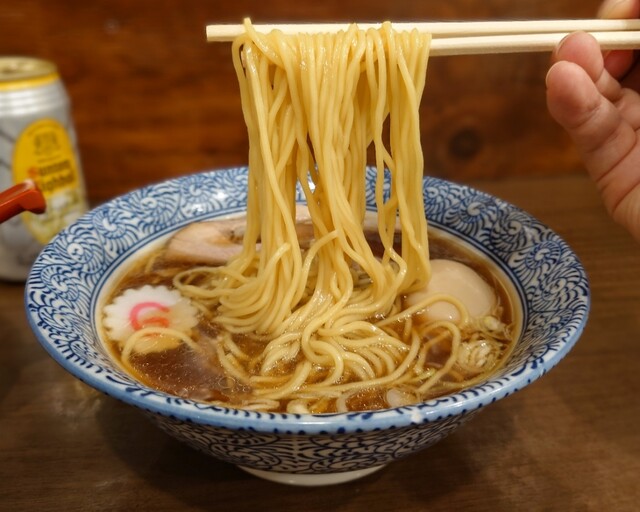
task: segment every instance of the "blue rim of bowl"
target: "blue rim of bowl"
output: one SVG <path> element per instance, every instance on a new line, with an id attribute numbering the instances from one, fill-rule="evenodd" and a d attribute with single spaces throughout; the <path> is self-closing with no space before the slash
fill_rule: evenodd
<path id="1" fill-rule="evenodd" d="M 315 415 L 249 411 L 215 406 L 173 396 L 142 385 L 117 368 L 95 363 L 83 356 L 86 345 L 81 335 L 97 337 L 92 321 L 100 289 L 118 264 L 137 250 L 187 223 L 242 211 L 243 200 L 233 200 L 222 209 L 218 205 L 230 197 L 229 192 L 246 186 L 246 167 L 205 172 L 173 179 L 137 190 L 114 199 L 89 212 L 54 237 L 37 258 L 25 287 L 25 302 L 28 321 L 40 344 L 64 369 L 93 388 L 145 411 L 183 421 L 237 430 L 295 434 L 366 432 L 428 423 L 478 410 L 516 392 L 535 381 L 564 358 L 578 340 L 585 326 L 590 307 L 590 296 L 587 275 L 578 258 L 564 241 L 550 229 L 514 205 L 470 187 L 431 177 L 424 178 L 425 205 L 430 224 L 463 240 L 493 260 L 513 281 L 522 301 L 526 295 L 520 277 L 513 269 L 513 257 L 524 258 L 554 251 L 556 264 L 562 263 L 571 273 L 571 310 L 554 332 L 546 332 L 539 326 L 536 336 L 546 336 L 537 351 L 515 366 L 508 364 L 488 381 L 456 393 L 413 405 L 376 411 Z M 114 246 L 106 271 L 92 287 L 88 318 L 77 317 L 81 332 L 73 334 L 72 323 L 66 335 L 48 325 L 48 317 L 40 314 L 42 309 L 55 313 L 57 305 L 64 302 L 56 294 L 65 287 L 64 281 L 53 287 L 44 278 L 44 270 L 58 264 L 69 270 L 69 279 L 82 279 L 69 244 L 65 245 L 79 230 L 94 230 L 99 220 L 106 226 L 111 213 L 121 211 L 123 205 L 135 205 L 135 214 L 145 215 L 148 206 L 178 193 L 201 194 L 213 185 L 213 195 L 218 195 L 219 202 L 194 202 L 185 209 L 179 219 L 175 217 L 153 230 L 157 217 L 152 218 L 142 239 Z M 530 319 L 523 318 L 523 337 L 527 335 Z M 76 315 L 72 307 L 57 319 Z M 495 234 L 495 226 L 501 224 L 503 232 Z M 111 359 L 103 346 L 103 357 Z M 367 203 L 373 200 L 369 189 Z M 369 179 L 375 171 L 367 169 Z"/>

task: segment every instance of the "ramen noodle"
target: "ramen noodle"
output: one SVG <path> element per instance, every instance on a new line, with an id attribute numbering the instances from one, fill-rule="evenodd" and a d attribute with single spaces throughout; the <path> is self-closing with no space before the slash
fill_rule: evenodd
<path id="1" fill-rule="evenodd" d="M 507 298 L 491 274 L 451 247 L 431 260 L 422 192 L 423 157 L 420 142 L 419 107 L 426 76 L 430 36 L 416 32 L 395 32 L 388 22 L 379 29 L 361 30 L 355 25 L 337 34 L 258 34 L 247 21 L 245 34 L 235 41 L 232 48 L 249 138 L 248 199 L 246 217 L 190 227 L 135 267 L 110 296 L 103 322 L 106 334 L 125 367 L 139 379 L 172 393 L 231 407 L 301 413 L 318 413 L 376 409 L 414 403 L 472 385 L 486 378 L 502 364 L 513 346 L 513 317 Z M 370 157 L 377 172 L 374 189 L 377 215 L 366 213 L 365 172 Z M 304 214 L 296 203 L 296 187 L 301 187 L 307 204 Z"/>

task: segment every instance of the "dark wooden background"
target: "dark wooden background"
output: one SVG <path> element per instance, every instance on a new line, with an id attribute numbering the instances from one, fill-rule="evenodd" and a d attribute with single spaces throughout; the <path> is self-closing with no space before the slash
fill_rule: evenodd
<path id="1" fill-rule="evenodd" d="M 0 4 L 0 53 L 39 56 L 56 62 L 72 99 L 74 115 L 90 200 L 97 203 L 138 186 L 197 171 L 246 163 L 247 143 L 236 80 L 231 64 L 230 45 L 205 43 L 205 25 L 220 22 L 239 22 L 248 15 L 256 22 L 300 21 L 344 21 L 580 18 L 594 16 L 599 0 L 354 0 L 268 0 L 258 1 L 236 0 L 88 0 L 2 0 Z M 459 181 L 500 177 L 580 172 L 580 164 L 567 138 L 546 114 L 544 83 L 549 54 L 432 58 L 421 113 L 427 173 Z"/>

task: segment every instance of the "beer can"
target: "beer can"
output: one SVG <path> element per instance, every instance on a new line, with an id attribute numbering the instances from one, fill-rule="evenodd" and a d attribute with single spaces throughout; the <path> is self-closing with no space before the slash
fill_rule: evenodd
<path id="1" fill-rule="evenodd" d="M 0 225 L 0 279 L 18 281 L 26 279 L 34 259 L 43 247 L 56 233 L 82 215 L 88 208 L 84 182 L 71 113 L 70 100 L 54 63 L 45 60 L 28 57 L 0 57 L 0 191 L 26 180 L 33 180 L 44 196 L 47 204 L 45 213 L 39 214 L 24 212 Z"/>

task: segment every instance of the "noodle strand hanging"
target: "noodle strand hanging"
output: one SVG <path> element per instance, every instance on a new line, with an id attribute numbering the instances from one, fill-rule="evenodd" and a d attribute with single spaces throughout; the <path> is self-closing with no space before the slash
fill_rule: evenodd
<path id="1" fill-rule="evenodd" d="M 416 32 L 397 33 L 388 22 L 379 29 L 361 30 L 355 25 L 337 34 L 259 34 L 247 20 L 246 33 L 234 42 L 232 50 L 249 140 L 247 217 L 238 254 L 219 266 L 182 267 L 171 279 L 171 285 L 206 318 L 206 342 L 192 340 L 182 331 L 152 325 L 137 331 L 119 350 L 126 366 L 142 380 L 136 344 L 157 332 L 170 339 L 173 350 L 209 358 L 224 372 L 225 386 L 207 401 L 251 409 L 323 412 L 392 406 L 425 398 L 452 388 L 451 374 L 465 384 L 485 376 L 509 350 L 509 326 L 499 319 L 504 305 L 497 304 L 477 318 L 470 314 L 464 302 L 446 293 L 424 294 L 432 275 L 422 189 L 423 156 L 420 140 L 419 108 L 426 77 L 430 36 Z M 374 230 L 380 248 L 375 249 L 364 226 L 367 217 L 365 171 L 370 159 L 376 171 L 374 192 L 377 212 Z M 310 241 L 300 236 L 296 189 L 303 191 L 309 214 Z M 443 303 L 452 309 L 448 317 L 427 321 L 425 312 Z M 495 329 L 478 334 L 480 321 L 493 317 Z M 236 394 L 233 403 L 221 398 Z"/>

